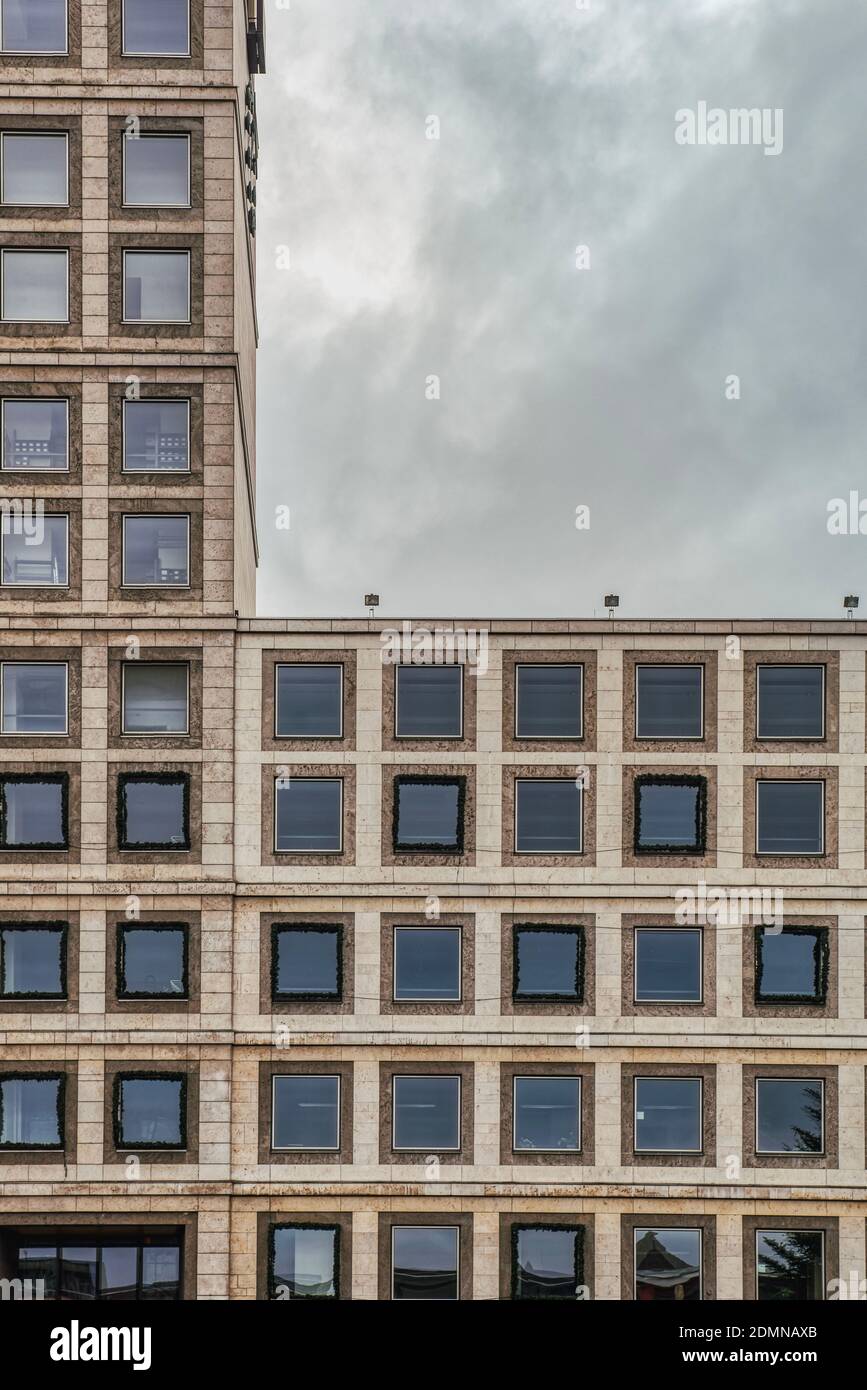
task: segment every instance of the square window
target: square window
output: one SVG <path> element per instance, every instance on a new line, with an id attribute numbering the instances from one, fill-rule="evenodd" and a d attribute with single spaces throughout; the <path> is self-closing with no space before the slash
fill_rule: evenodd
<path id="1" fill-rule="evenodd" d="M 123 0 L 123 33 L 122 48 L 124 56 L 170 56 L 185 57 L 190 55 L 190 31 L 189 0 Z"/>
<path id="2" fill-rule="evenodd" d="M 466 777 L 406 775 L 394 778 L 393 849 L 398 851 L 462 854 L 464 829 L 463 825 Z"/>
<path id="3" fill-rule="evenodd" d="M 25 508 L 21 518 L 7 512 L 2 518 L 0 533 L 3 585 L 10 587 L 69 587 L 68 558 L 69 520 L 67 515 L 43 515 L 37 510 L 30 516 Z"/>
<path id="4" fill-rule="evenodd" d="M 159 924 L 149 925 L 117 925 L 117 994 L 119 999 L 174 999 L 183 1000 L 188 998 L 188 931 L 184 924 Z"/>
<path id="5" fill-rule="evenodd" d="M 68 136 L 64 133 L 42 133 L 2 132 L 0 136 L 0 201 L 6 206 L 68 206 Z"/>
<path id="6" fill-rule="evenodd" d="M 123 206 L 155 208 L 186 208 L 190 206 L 190 136 L 185 134 L 165 134 L 139 133 L 135 135 L 126 134 L 122 137 L 123 147 Z"/>
<path id="7" fill-rule="evenodd" d="M 395 668 L 396 689 L 395 736 L 399 738 L 458 739 L 462 737 L 463 710 L 463 667 L 459 665 L 428 666 L 420 665 L 400 665 Z"/>
<path id="8" fill-rule="evenodd" d="M 337 664 L 314 663 L 309 665 L 291 664 L 276 664 L 275 669 L 275 736 L 301 738 L 341 738 L 343 734 L 343 665 Z"/>
<path id="9" fill-rule="evenodd" d="M 115 1132 L 115 1147 L 120 1150 L 155 1149 L 186 1149 L 186 1114 L 187 1076 L 158 1073 L 119 1074 L 115 1079 L 114 1100 Z"/>
<path id="10" fill-rule="evenodd" d="M 536 926 L 515 926 L 513 937 L 513 998 L 517 1002 L 583 1003 L 584 950 L 584 933 L 582 927 Z"/>
<path id="11" fill-rule="evenodd" d="M 635 779 L 634 849 L 636 853 L 704 853 L 706 848 L 706 778 L 699 776 L 671 776 L 639 775 Z"/>
<path id="12" fill-rule="evenodd" d="M 824 1232 L 813 1230 L 756 1230 L 757 1301 L 823 1301 L 825 1297 L 824 1254 Z"/>
<path id="13" fill-rule="evenodd" d="M 704 666 L 699 664 L 679 665 L 640 665 L 635 666 L 636 698 L 635 738 L 678 740 L 703 738 L 703 692 Z"/>
<path id="14" fill-rule="evenodd" d="M 8 1075 L 0 1075 L 0 1149 L 64 1149 L 63 1111 L 65 1078 L 61 1075 Z"/>
<path id="15" fill-rule="evenodd" d="M 340 1075 L 288 1075 L 275 1075 L 272 1079 L 272 1149 L 277 1150 L 322 1151 L 338 1151 L 340 1147 Z"/>
<path id="16" fill-rule="evenodd" d="M 702 1149 L 702 1078 L 664 1077 L 636 1077 L 634 1081 L 635 1091 L 635 1113 L 634 1146 L 635 1152 L 684 1153 L 700 1153 Z"/>
<path id="17" fill-rule="evenodd" d="M 69 471 L 69 403 L 67 399 L 47 398 L 4 398 L 2 402 L 2 467 L 4 471 Z"/>
<path id="18" fill-rule="evenodd" d="M 272 999 L 278 1000 L 321 1001 L 339 1001 L 342 997 L 342 929 L 340 925 L 290 925 L 274 924 L 272 928 Z"/>
<path id="19" fill-rule="evenodd" d="M 583 735 L 583 665 L 520 664 L 515 667 L 516 691 L 516 713 L 515 736 L 521 739 L 581 739 Z"/>
<path id="20" fill-rule="evenodd" d="M 761 927 L 756 929 L 756 1002 L 822 1004 L 826 1001 L 829 958 L 828 931 L 821 927 L 784 927 L 780 932 Z"/>
<path id="21" fill-rule="evenodd" d="M 122 586 L 127 587 L 188 588 L 190 584 L 190 519 L 188 515 L 159 515 L 136 514 L 123 516 L 123 541 Z"/>
<path id="22" fill-rule="evenodd" d="M 68 251 L 64 249 L 51 250 L 12 249 L 5 248 L 0 253 L 2 260 L 2 283 L 0 289 L 0 317 L 6 322 L 41 323 L 69 323 L 68 282 Z"/>
<path id="23" fill-rule="evenodd" d="M 825 735 L 825 666 L 821 664 L 799 665 L 768 665 L 757 665 L 757 738 L 761 740 L 786 739 L 822 739 Z"/>
<path id="24" fill-rule="evenodd" d="M 702 1230 L 689 1228 L 639 1228 L 634 1229 L 635 1298 L 639 1301 L 699 1301 L 702 1297 Z"/>
<path id="25" fill-rule="evenodd" d="M 819 1154 L 824 1153 L 824 1082 L 819 1078 L 799 1079 L 757 1078 L 756 1083 L 756 1154 L 802 1153 Z"/>
<path id="26" fill-rule="evenodd" d="M 339 1299 L 339 1226 L 313 1223 L 306 1225 L 273 1225 L 270 1230 L 269 1275 L 269 1295 L 271 1299 Z"/>
<path id="27" fill-rule="evenodd" d="M 164 663 L 135 661 L 122 663 L 122 732 L 126 734 L 149 735 L 186 735 L 189 731 L 189 666 L 185 663 Z"/>
<path id="28" fill-rule="evenodd" d="M 703 949 L 701 929 L 634 928 L 634 1003 L 682 1004 L 703 1003 Z"/>
<path id="29" fill-rule="evenodd" d="M 66 0 L 0 0 L 0 46 L 4 53 L 63 55 L 67 52 L 67 23 Z"/>
<path id="30" fill-rule="evenodd" d="M 54 775 L 20 774 L 0 779 L 0 849 L 43 850 L 65 850 L 69 848 L 68 831 L 68 775 L 63 773 Z"/>
<path id="31" fill-rule="evenodd" d="M 38 925 L 12 925 L 0 927 L 0 996 L 9 999 L 23 998 L 63 1000 L 67 997 L 66 974 L 66 952 L 68 928 L 66 923 L 47 923 Z"/>
<path id="32" fill-rule="evenodd" d="M 457 1075 L 418 1074 L 393 1076 L 393 1149 L 431 1153 L 460 1150 L 461 1128 L 461 1077 Z"/>
<path id="33" fill-rule="evenodd" d="M 396 1226 L 392 1226 L 392 1300 L 456 1301 L 459 1297 L 459 1244 L 460 1232 L 458 1227 L 441 1225 L 427 1226 Z"/>
<path id="34" fill-rule="evenodd" d="M 118 847 L 121 851 L 161 850 L 174 851 L 190 851 L 189 803 L 190 777 L 187 773 L 160 774 L 145 772 L 119 773 L 117 817 Z"/>
<path id="35" fill-rule="evenodd" d="M 306 853 L 342 853 L 342 813 L 343 783 L 341 778 L 305 778 L 277 778 L 275 782 L 275 852 Z"/>
<path id="36" fill-rule="evenodd" d="M 123 402 L 123 472 L 178 472 L 185 473 L 190 471 L 190 401 L 186 399 L 161 400 L 150 398 Z"/>
<path id="37" fill-rule="evenodd" d="M 123 321 L 127 323 L 190 323 L 190 251 L 158 250 L 124 250 L 123 255 Z"/>
<path id="38" fill-rule="evenodd" d="M 461 1001 L 461 928 L 394 928 L 394 964 L 393 997 L 395 1001 Z"/>
<path id="39" fill-rule="evenodd" d="M 582 815 L 583 807 L 582 790 L 576 779 L 517 779 L 515 783 L 515 848 L 517 853 L 540 854 L 577 854 L 582 852 Z"/>
<path id="40" fill-rule="evenodd" d="M 64 735 L 68 732 L 67 713 L 68 668 L 66 663 L 32 662 L 4 662 L 0 668 L 2 679 L 2 713 L 0 717 L 0 727 L 5 735 Z"/>
<path id="41" fill-rule="evenodd" d="M 577 1076 L 515 1076 L 514 1081 L 513 1108 L 513 1151 L 581 1152 L 581 1078 Z"/>
<path id="42" fill-rule="evenodd" d="M 824 853 L 824 782 L 787 780 L 759 780 L 756 784 L 756 853 L 761 854 L 775 854 L 796 855 Z"/>
<path id="43" fill-rule="evenodd" d="M 580 1226 L 513 1225 L 512 1230 L 512 1300 L 558 1299 L 574 1301 L 579 1298 L 583 1280 L 583 1245 L 584 1229 Z"/>

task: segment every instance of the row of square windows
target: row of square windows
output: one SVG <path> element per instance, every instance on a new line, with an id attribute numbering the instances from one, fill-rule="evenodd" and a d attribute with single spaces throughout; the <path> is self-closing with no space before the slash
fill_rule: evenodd
<path id="1" fill-rule="evenodd" d="M 119 13 L 121 22 L 121 51 L 124 56 L 187 58 L 191 57 L 191 0 L 112 0 L 110 9 Z M 62 56 L 69 52 L 69 20 L 67 0 L 0 0 L 0 53 L 13 55 Z"/>
<path id="2" fill-rule="evenodd" d="M 67 248 L 36 248 L 0 246 L 0 319 L 3 323 L 46 324 L 70 324 L 69 270 L 70 253 Z M 190 324 L 192 309 L 191 287 L 192 253 L 189 249 L 136 249 L 123 249 L 122 289 L 123 293 L 122 323 L 131 324 Z"/>
<path id="3" fill-rule="evenodd" d="M 266 965 L 272 1004 L 343 1004 L 348 974 L 347 934 L 342 923 L 272 923 Z M 537 923 L 515 924 L 511 934 L 511 997 L 514 1005 L 581 1005 L 585 1004 L 586 934 L 584 926 Z M 756 1004 L 823 1007 L 827 1000 L 831 952 L 828 927 L 809 925 L 754 928 L 755 947 L 752 967 Z M 411 925 L 391 927 L 391 1001 L 411 1012 L 414 1005 L 461 1005 L 465 996 L 465 940 L 462 926 Z M 189 923 L 115 924 L 116 999 L 188 1002 L 191 996 Z M 705 1001 L 705 941 L 702 927 L 632 926 L 633 1002 L 638 1005 L 691 1006 Z M 68 999 L 68 922 L 0 924 L 0 1000 L 63 1000 Z"/>

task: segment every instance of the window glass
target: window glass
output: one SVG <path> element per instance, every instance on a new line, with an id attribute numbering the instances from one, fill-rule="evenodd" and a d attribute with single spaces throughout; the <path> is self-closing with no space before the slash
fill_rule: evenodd
<path id="1" fill-rule="evenodd" d="M 757 1250 L 757 1301 L 821 1301 L 825 1298 L 824 1277 L 824 1235 L 822 1231 L 760 1230 L 756 1232 Z"/>
<path id="2" fill-rule="evenodd" d="M 160 207 L 188 207 L 190 202 L 190 141 L 187 135 L 141 133 L 136 136 L 125 135 L 123 139 L 124 173 L 123 201 L 126 206 Z"/>
<path id="3" fill-rule="evenodd" d="M 396 666 L 396 736 L 411 738 L 460 738 L 462 731 L 462 684 L 463 668 L 459 665 L 428 666 L 418 665 Z"/>
<path id="4" fill-rule="evenodd" d="M 821 854 L 823 850 L 824 828 L 824 783 L 789 780 L 774 781 L 765 780 L 757 782 L 757 852 L 772 854 Z"/>
<path id="5" fill-rule="evenodd" d="M 124 321 L 156 323 L 190 322 L 190 259 L 188 251 L 130 251 L 124 251 Z"/>
<path id="6" fill-rule="evenodd" d="M 190 847 L 188 813 L 188 779 L 184 774 L 159 776 L 144 774 L 120 774 L 118 789 L 120 805 L 119 848 L 131 850 L 153 848 L 187 851 Z"/>
<path id="7" fill-rule="evenodd" d="M 758 665 L 757 670 L 757 738 L 764 739 L 822 738 L 824 734 L 824 707 L 825 667 L 819 664 L 801 666 L 789 665 Z"/>
<path id="8" fill-rule="evenodd" d="M 516 830 L 516 852 L 535 854 L 565 854 L 582 852 L 582 791 L 572 779 L 539 779 L 518 779 L 515 784 Z"/>
<path id="9" fill-rule="evenodd" d="M 165 400 L 145 399 L 123 402 L 123 470 L 129 472 L 188 472 L 190 468 L 190 412 L 189 401 L 185 399 Z"/>
<path id="10" fill-rule="evenodd" d="M 322 664 L 301 665 L 277 664 L 276 669 L 276 715 L 275 728 L 277 737 L 334 738 L 342 736 L 342 666 Z"/>
<path id="11" fill-rule="evenodd" d="M 119 1077 L 117 1086 L 118 1148 L 157 1147 L 183 1148 L 185 1144 L 183 1106 L 184 1102 L 184 1083 L 181 1077 L 161 1076 L 157 1077 Z"/>
<path id="12" fill-rule="evenodd" d="M 7 734 L 27 735 L 36 734 L 65 734 L 67 730 L 67 667 L 65 663 L 28 662 L 11 662 L 2 664 L 2 733 Z"/>
<path id="13" fill-rule="evenodd" d="M 285 1075 L 273 1077 L 273 1114 L 272 1145 L 273 1149 L 335 1150 L 339 1148 L 339 1134 L 340 1078 L 336 1075 Z"/>
<path id="14" fill-rule="evenodd" d="M 702 1084 L 700 1078 L 664 1077 L 637 1077 L 635 1081 L 635 1152 L 700 1152 L 702 1145 Z"/>
<path id="15" fill-rule="evenodd" d="M 514 1082 L 514 1119 L 513 1150 L 518 1151 L 579 1151 L 581 1146 L 580 1131 L 581 1079 L 573 1076 L 518 1076 Z"/>
<path id="16" fill-rule="evenodd" d="M 275 785 L 275 851 L 300 853 L 340 853 L 342 838 L 342 779 L 290 778 L 277 778 Z"/>
<path id="17" fill-rule="evenodd" d="M 185 515 L 165 515 L 128 515 L 123 517 L 123 586 L 186 587 L 190 584 L 189 554 L 189 517 Z"/>
<path id="18" fill-rule="evenodd" d="M 582 1002 L 583 994 L 583 936 L 580 928 L 532 927 L 516 927 L 514 929 L 514 995 L 516 999 Z"/>
<path id="19" fill-rule="evenodd" d="M 17 1277 L 33 1281 L 42 1281 L 45 1299 L 56 1299 L 58 1295 L 57 1277 L 58 1273 L 57 1247 L 46 1246 L 26 1247 L 18 1247 Z"/>
<path id="20" fill-rule="evenodd" d="M 460 1149 L 460 1076 L 428 1075 L 394 1076 L 394 1149 L 435 1151 Z"/>
<path id="21" fill-rule="evenodd" d="M 321 999 L 339 999 L 341 994 L 341 928 L 337 926 L 301 926 L 295 927 L 279 926 L 274 933 L 274 968 L 273 981 L 275 998 Z"/>
<path id="22" fill-rule="evenodd" d="M 461 971 L 460 966 L 461 928 L 395 928 L 394 933 L 394 1000 L 428 1000 L 459 1001 L 461 996 Z"/>
<path id="23" fill-rule="evenodd" d="M 66 781 L 64 776 L 23 775 L 10 777 L 0 782 L 0 805 L 3 848 L 51 848 L 63 849 L 67 848 L 67 830 L 65 796 Z"/>
<path id="24" fill-rule="evenodd" d="M 583 665 L 516 665 L 516 738 L 562 739 L 582 738 Z"/>
<path id="25" fill-rule="evenodd" d="M 463 833 L 462 793 L 464 784 L 463 777 L 437 781 L 421 777 L 407 776 L 395 778 L 394 794 L 395 800 L 394 849 L 399 850 L 430 850 L 436 852 L 461 852 Z"/>
<path id="26" fill-rule="evenodd" d="M 635 671 L 636 691 L 636 738 L 685 739 L 702 737 L 703 707 L 703 665 L 658 665 L 636 665 Z"/>
<path id="27" fill-rule="evenodd" d="M 0 1145 L 9 1147 L 36 1148 L 46 1147 L 59 1148 L 63 1146 L 60 1111 L 62 1095 L 62 1081 L 56 1076 L 12 1077 L 0 1077 Z"/>
<path id="28" fill-rule="evenodd" d="M 756 1148 L 758 1153 L 823 1153 L 823 1129 L 824 1087 L 821 1079 L 801 1079 L 759 1078 L 756 1082 Z"/>
<path id="29" fill-rule="evenodd" d="M 635 1002 L 698 1003 L 702 998 L 702 934 L 700 930 L 685 929 L 635 928 Z"/>
<path id="30" fill-rule="evenodd" d="M 180 1296 L 180 1251 L 176 1246 L 148 1246 L 141 1248 L 141 1276 L 140 1299 L 154 1301 L 178 1300 Z"/>
<path id="31" fill-rule="evenodd" d="M 458 1277 L 459 1227 L 439 1226 L 396 1226 L 392 1227 L 392 1297 L 394 1301 L 417 1300 L 457 1300 L 459 1296 Z"/>
<path id="32" fill-rule="evenodd" d="M 12 53 L 57 54 L 67 52 L 67 31 L 66 0 L 0 0 L 0 38 L 2 42 L 2 51 Z"/>
<path id="33" fill-rule="evenodd" d="M 151 926 L 121 927 L 119 931 L 118 987 L 121 997 L 186 997 L 187 991 L 186 929 L 182 925 L 176 926 Z"/>
<path id="34" fill-rule="evenodd" d="M 2 319 L 8 322 L 68 322 L 68 252 L 64 250 L 43 250 L 3 249 L 2 254 Z"/>
<path id="35" fill-rule="evenodd" d="M 2 148 L 2 202 L 8 206 L 62 206 L 67 204 L 67 135 L 51 133 L 39 134 L 4 132 L 0 141 Z"/>
<path id="36" fill-rule="evenodd" d="M 60 1300 L 65 1301 L 91 1301 L 98 1297 L 98 1256 L 96 1248 L 89 1246 L 68 1245 L 61 1248 L 60 1256 Z"/>
<path id="37" fill-rule="evenodd" d="M 27 399 L 3 399 L 3 446 L 2 465 L 4 470 L 64 471 L 68 470 L 68 400 L 51 398 Z"/>
<path id="38" fill-rule="evenodd" d="M 63 927 L 9 926 L 0 929 L 0 994 L 7 998 L 35 996 L 50 998 L 65 998 L 64 969 L 65 932 Z"/>
<path id="39" fill-rule="evenodd" d="M 635 852 L 670 851 L 684 853 L 703 852 L 705 847 L 704 810 L 705 782 L 700 777 L 665 780 L 639 776 L 635 782 Z"/>
<path id="40" fill-rule="evenodd" d="M 759 1000 L 823 1002 L 825 998 L 828 952 L 826 931 L 821 928 L 783 928 L 782 932 L 764 928 L 757 931 L 757 996 Z"/>
<path id="41" fill-rule="evenodd" d="M 579 1228 L 564 1226 L 521 1226 L 513 1228 L 513 1299 L 576 1299 L 582 1279 L 582 1233 Z"/>
<path id="42" fill-rule="evenodd" d="M 634 1232 L 635 1250 L 635 1296 L 638 1301 L 696 1301 L 702 1298 L 702 1232 L 698 1229 L 683 1228 L 665 1229 L 636 1228 Z"/>
<path id="43" fill-rule="evenodd" d="M 188 0 L 123 0 L 123 51 L 125 55 L 187 56 L 190 51 L 189 20 Z"/>
<path id="44" fill-rule="evenodd" d="M 7 586 L 36 587 L 66 587 L 69 581 L 68 566 L 68 517 L 64 515 L 41 515 L 34 511 L 31 516 L 24 513 L 21 519 L 9 514 L 3 515 L 0 536 L 2 542 L 3 584 Z"/>
<path id="45" fill-rule="evenodd" d="M 276 1226 L 272 1228 L 271 1239 L 272 1258 L 271 1263 L 270 1292 L 272 1298 L 336 1298 L 338 1294 L 336 1266 L 339 1234 L 336 1226 Z"/>
<path id="46" fill-rule="evenodd" d="M 127 1239 L 95 1247 L 70 1244 L 18 1247 L 16 1277 L 44 1281 L 44 1298 L 51 1299 L 123 1301 L 142 1300 L 177 1300 L 180 1296 L 180 1251 L 177 1246 L 145 1244 Z"/>
<path id="47" fill-rule="evenodd" d="M 98 1264 L 99 1289 L 102 1297 L 114 1301 L 135 1300 L 137 1295 L 138 1249 L 134 1246 L 108 1246 L 100 1249 Z"/>
<path id="48" fill-rule="evenodd" d="M 188 730 L 188 667 L 184 664 L 156 663 L 135 661 L 123 664 L 123 732 L 129 734 L 186 734 Z"/>

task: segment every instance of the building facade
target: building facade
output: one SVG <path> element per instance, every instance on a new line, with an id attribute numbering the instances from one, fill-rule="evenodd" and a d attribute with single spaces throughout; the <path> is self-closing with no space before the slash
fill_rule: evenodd
<path id="1" fill-rule="evenodd" d="M 254 612 L 255 74 L 263 65 L 261 13 L 247 3 L 46 0 L 38 7 L 0 0 L 0 218 L 4 512 L 0 614 L 0 1279 L 21 1280 L 21 1295 L 207 1299 L 757 1299 L 857 1297 L 865 1274 L 867 623 L 749 622 L 261 620 Z"/>

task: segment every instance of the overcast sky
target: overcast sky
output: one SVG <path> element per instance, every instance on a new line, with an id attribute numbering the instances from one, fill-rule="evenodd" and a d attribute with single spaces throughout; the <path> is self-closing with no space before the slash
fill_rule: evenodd
<path id="1" fill-rule="evenodd" d="M 586 0 L 410 0 L 267 0 L 267 74 L 260 82 L 258 479 L 261 614 L 361 616 L 364 592 L 378 590 L 384 615 L 593 616 L 611 588 L 621 593 L 621 616 L 840 616 L 843 593 L 867 593 L 867 536 L 828 534 L 828 500 L 857 490 L 867 503 L 867 331 L 864 240 L 867 211 L 866 5 L 856 0 Z M 766 156 L 761 145 L 678 145 L 675 113 L 699 104 L 783 110 L 783 151 Z M 589 506 L 590 529 L 576 529 L 576 506 Z M 277 528 L 276 508 L 291 508 L 291 529 Z M 740 377 L 740 399 L 726 399 L 730 376 Z M 576 247 L 588 247 L 590 267 L 577 268 Z"/>

